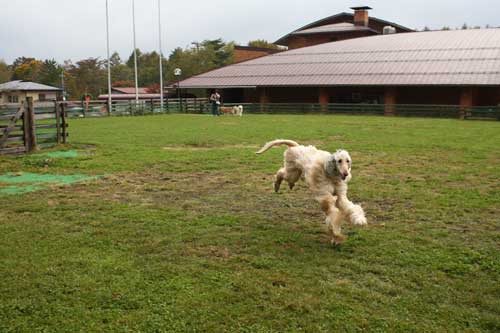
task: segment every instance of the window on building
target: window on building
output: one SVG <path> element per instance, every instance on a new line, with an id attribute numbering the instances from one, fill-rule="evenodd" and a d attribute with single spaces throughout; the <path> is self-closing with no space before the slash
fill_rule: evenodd
<path id="1" fill-rule="evenodd" d="M 9 95 L 8 98 L 8 102 L 11 103 L 18 103 L 19 101 L 19 99 L 17 95 Z"/>
<path id="2" fill-rule="evenodd" d="M 46 101 L 46 95 L 44 94 L 39 94 L 38 99 L 40 101 Z"/>

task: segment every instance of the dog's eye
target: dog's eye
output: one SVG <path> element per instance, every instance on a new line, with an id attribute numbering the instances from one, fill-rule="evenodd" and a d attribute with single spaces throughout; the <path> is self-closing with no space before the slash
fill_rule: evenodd
<path id="1" fill-rule="evenodd" d="M 342 163 L 342 162 L 341 158 L 339 161 L 338 159 L 338 163 Z"/>

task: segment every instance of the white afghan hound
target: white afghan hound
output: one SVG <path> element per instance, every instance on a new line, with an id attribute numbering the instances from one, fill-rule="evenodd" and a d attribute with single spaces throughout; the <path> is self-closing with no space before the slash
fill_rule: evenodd
<path id="1" fill-rule="evenodd" d="M 256 154 L 260 154 L 275 146 L 287 144 L 288 148 L 284 154 L 284 165 L 275 175 L 274 190 L 278 193 L 282 181 L 286 180 L 291 190 L 300 178 L 304 179 L 326 216 L 325 222 L 332 233 L 332 244 L 341 244 L 346 238 L 341 232 L 341 222 L 345 217 L 354 225 L 366 225 L 367 221 L 362 206 L 352 203 L 347 196 L 347 184 L 352 177 L 351 172 L 352 159 L 346 150 L 338 150 L 332 154 L 326 151 L 319 150 L 313 146 L 303 146 L 294 141 L 281 139 L 266 143 Z"/>

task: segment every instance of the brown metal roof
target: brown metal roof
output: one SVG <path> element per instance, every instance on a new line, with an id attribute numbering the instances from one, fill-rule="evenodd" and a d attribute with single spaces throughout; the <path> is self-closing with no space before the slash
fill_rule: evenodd
<path id="1" fill-rule="evenodd" d="M 187 88 L 278 86 L 369 85 L 500 85 L 500 29 L 475 29 L 471 30 L 437 31 L 373 36 L 334 42 L 287 51 L 214 70 L 182 81 L 181 86 Z"/>
<path id="2" fill-rule="evenodd" d="M 135 94 L 135 87 L 112 87 L 112 90 L 118 92 L 125 94 Z M 148 89 L 143 87 L 139 87 L 138 89 L 138 93 L 141 94 L 148 94 Z"/>
<path id="3" fill-rule="evenodd" d="M 111 94 L 112 99 L 115 100 L 131 100 L 135 99 L 135 94 Z M 157 94 L 139 94 L 138 97 L 140 99 L 156 99 L 160 98 L 160 94 L 159 93 Z M 108 94 L 102 94 L 98 96 L 99 101 L 104 99 L 104 100 L 108 99 Z"/>

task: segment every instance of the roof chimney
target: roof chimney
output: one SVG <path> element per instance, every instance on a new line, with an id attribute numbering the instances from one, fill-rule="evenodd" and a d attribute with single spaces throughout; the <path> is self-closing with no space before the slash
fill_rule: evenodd
<path id="1" fill-rule="evenodd" d="M 366 6 L 361 6 L 359 7 L 352 7 L 350 8 L 354 10 L 354 25 L 357 26 L 368 26 L 369 19 L 368 10 L 370 10 L 373 8 Z"/>
<path id="2" fill-rule="evenodd" d="M 384 26 L 383 30 L 383 34 L 386 35 L 391 34 L 395 34 L 397 32 L 395 27 L 390 26 Z"/>

